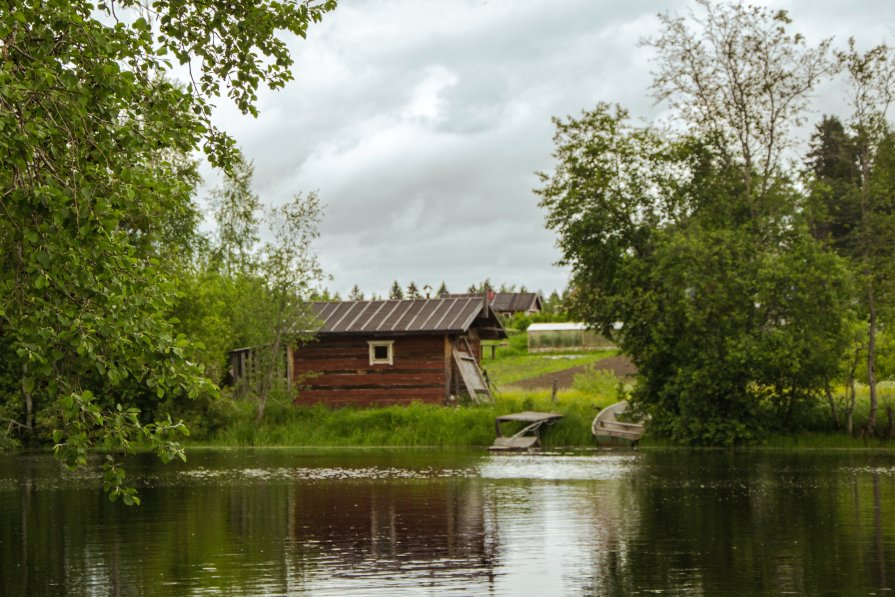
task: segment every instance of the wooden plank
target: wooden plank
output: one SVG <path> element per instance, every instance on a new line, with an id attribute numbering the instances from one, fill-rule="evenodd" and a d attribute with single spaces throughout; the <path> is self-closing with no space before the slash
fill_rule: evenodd
<path id="1" fill-rule="evenodd" d="M 359 374 L 345 373 L 325 375 L 321 375 L 306 381 L 305 385 L 310 387 L 327 386 L 361 386 L 372 385 L 385 388 L 406 385 L 443 385 L 443 373 L 439 371 L 389 375 L 385 374 Z"/>
<path id="2" fill-rule="evenodd" d="M 361 369 L 385 371 L 391 369 L 411 369 L 442 370 L 441 358 L 426 360 L 413 359 L 413 360 L 395 358 L 394 365 L 370 365 L 366 354 L 363 358 L 343 359 L 300 360 L 296 361 L 296 370 L 305 372 L 310 371 L 353 370 Z"/>
<path id="3" fill-rule="evenodd" d="M 609 428 L 609 427 L 629 430 L 634 431 L 640 431 L 644 430 L 643 424 L 618 421 L 615 421 L 606 421 L 600 422 L 600 426 Z"/>
<path id="4" fill-rule="evenodd" d="M 368 344 L 365 342 L 362 346 L 358 346 L 347 348 L 330 348 L 314 350 L 310 350 L 303 348 L 295 351 L 299 360 L 309 361 L 323 359 L 327 359 L 360 358 L 368 355 Z M 427 358 L 426 359 L 440 358 L 443 354 L 438 350 L 427 347 L 408 347 L 397 343 L 393 344 L 395 359 L 411 357 L 417 359 Z"/>
<path id="5" fill-rule="evenodd" d="M 299 350 L 311 352 L 331 350 L 347 350 L 359 348 L 364 349 L 368 340 L 394 340 L 396 345 L 417 350 L 429 350 L 437 352 L 441 346 L 442 337 L 439 333 L 429 336 L 394 336 L 362 335 L 340 338 L 320 338 L 316 341 L 302 345 Z"/>
<path id="6" fill-rule="evenodd" d="M 523 450 L 532 448 L 538 446 L 540 442 L 538 436 L 531 436 L 511 437 L 497 437 L 489 450 L 495 451 L 514 450 Z"/>
<path id="7" fill-rule="evenodd" d="M 642 437 L 641 433 L 630 432 L 614 431 L 607 431 L 603 433 L 599 432 L 594 436 L 599 437 L 605 437 L 618 438 L 633 441 L 638 441 Z"/>
<path id="8" fill-rule="evenodd" d="M 445 336 L 443 339 L 443 361 L 444 383 L 444 397 L 445 403 L 447 403 L 451 394 L 451 384 L 453 375 L 451 357 L 453 351 L 451 341 L 449 337 Z"/>
<path id="9" fill-rule="evenodd" d="M 464 383 L 471 399 L 476 403 L 489 402 L 494 401 L 492 397 L 485 381 L 482 376 L 477 363 L 470 355 L 460 352 L 455 352 L 454 356 L 460 376 Z"/>
<path id="10" fill-rule="evenodd" d="M 496 417 L 499 422 L 509 421 L 530 422 L 558 420 L 562 418 L 563 414 L 553 413 L 546 413 L 534 411 L 526 411 L 518 413 L 513 413 Z"/>
<path id="11" fill-rule="evenodd" d="M 408 406 L 413 403 L 420 403 L 438 405 L 442 404 L 440 397 L 423 399 L 419 398 L 409 399 L 400 399 L 385 397 L 380 397 L 369 399 L 360 399 L 356 398 L 348 399 L 328 399 L 305 403 L 298 402 L 297 405 L 322 404 L 328 407 L 336 408 L 349 407 L 363 407 Z"/>
<path id="12" fill-rule="evenodd" d="M 373 389 L 334 389 L 320 390 L 312 389 L 300 391 L 297 403 L 334 402 L 373 402 L 403 400 L 409 402 L 414 400 L 442 403 L 442 395 L 440 387 L 427 388 L 412 389 L 398 388 L 385 390 Z"/>

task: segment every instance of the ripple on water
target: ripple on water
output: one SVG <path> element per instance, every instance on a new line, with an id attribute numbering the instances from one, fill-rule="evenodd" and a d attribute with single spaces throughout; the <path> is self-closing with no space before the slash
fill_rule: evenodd
<path id="1" fill-rule="evenodd" d="M 476 469 L 459 469 L 439 468 L 411 469 L 392 467 L 371 467 L 353 468 L 331 467 L 287 467 L 259 468 L 255 467 L 222 469 L 197 468 L 177 472 L 176 477 L 172 482 L 178 483 L 184 480 L 219 483 L 257 480 L 272 481 L 319 480 L 399 480 L 428 479 L 469 478 L 477 476 Z"/>
<path id="2" fill-rule="evenodd" d="M 525 479 L 558 481 L 595 480 L 613 480 L 620 479 L 634 471 L 642 455 L 634 453 L 618 454 L 574 455 L 498 455 L 493 456 L 481 465 L 479 473 L 482 478 L 491 479 Z"/>

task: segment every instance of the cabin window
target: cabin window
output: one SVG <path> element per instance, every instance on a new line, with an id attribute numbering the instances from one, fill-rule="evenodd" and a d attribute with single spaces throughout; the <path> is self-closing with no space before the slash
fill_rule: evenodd
<path id="1" fill-rule="evenodd" d="M 393 345 L 394 341 L 369 341 L 369 361 L 370 365 L 393 365 Z"/>

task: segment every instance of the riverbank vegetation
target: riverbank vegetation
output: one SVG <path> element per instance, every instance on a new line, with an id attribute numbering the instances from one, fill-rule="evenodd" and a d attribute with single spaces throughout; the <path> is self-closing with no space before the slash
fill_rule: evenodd
<path id="1" fill-rule="evenodd" d="M 828 401 L 830 425 L 854 433 L 856 369 L 863 368 L 868 407 L 859 432 L 869 437 L 880 434 L 880 341 L 892 314 L 895 278 L 895 138 L 887 114 L 895 89 L 895 50 L 883 44 L 862 52 L 854 41 L 834 52 L 831 39 L 812 45 L 796 31 L 786 13 L 742 4 L 718 4 L 703 0 L 687 16 L 660 15 L 661 33 L 644 44 L 655 51 L 654 97 L 669 106 L 670 122 L 635 126 L 624 108 L 603 103 L 575 118 L 555 119 L 555 171 L 541 174 L 540 196 L 549 227 L 557 232 L 564 264 L 571 268 L 575 311 L 610 338 L 619 322 L 624 325 L 617 339 L 639 368 L 639 378 L 630 395 L 635 407 L 651 417 L 651 432 L 690 445 L 735 445 L 758 442 L 772 433 L 795 433 Z M 806 151 L 798 137 L 813 89 L 835 77 L 849 89 L 849 114 L 821 118 Z M 836 409 L 836 387 L 848 388 L 846 413 Z"/>
<path id="2" fill-rule="evenodd" d="M 244 114 L 255 114 L 259 87 L 279 88 L 292 78 L 292 62 L 284 33 L 301 36 L 335 6 L 335 0 L 296 3 L 238 0 L 214 7 L 201 2 L 72 1 L 51 3 L 27 0 L 0 8 L 3 67 L 0 71 L 0 129 L 4 130 L 0 160 L 0 415 L 3 444 L 54 445 L 58 457 L 71 467 L 84 464 L 88 450 L 99 446 L 114 454 L 128 449 L 133 442 L 149 442 L 165 459 L 182 455 L 173 441 L 184 428 L 160 413 L 159 402 L 178 405 L 215 396 L 217 382 L 197 357 L 198 340 L 175 314 L 183 283 L 200 277 L 196 264 L 203 251 L 196 191 L 200 182 L 194 157 L 203 153 L 210 164 L 231 174 L 238 157 L 234 140 L 211 122 L 212 106 L 224 95 Z M 118 462 L 111 458 L 104 463 L 106 490 L 133 502 Z M 281 315 L 289 310 L 276 289 L 266 284 L 264 294 Z M 173 69 L 190 66 L 189 86 L 170 80 Z M 268 252 L 265 259 L 273 268 L 279 256 Z"/>
<path id="3" fill-rule="evenodd" d="M 575 359 L 583 355 L 572 354 L 573 359 L 549 359 L 542 355 L 513 355 L 485 362 L 489 371 L 503 371 L 491 375 L 499 387 L 494 404 L 482 405 L 443 406 L 417 403 L 408 406 L 330 409 L 322 405 L 295 407 L 282 395 L 270 401 L 264 420 L 259 424 L 255 417 L 255 405 L 252 400 L 232 401 L 224 399 L 217 405 L 227 405 L 227 410 L 210 430 L 199 420 L 189 424 L 196 431 L 188 441 L 188 446 L 235 447 L 290 446 L 358 446 L 472 448 L 485 448 L 494 441 L 496 416 L 526 410 L 561 413 L 565 418 L 547 429 L 543 436 L 544 447 L 590 448 L 597 446 L 590 432 L 591 422 L 599 410 L 615 402 L 634 382 L 629 379 L 620 379 L 610 372 L 587 366 L 582 369 Z M 818 402 L 798 419 L 798 429 L 786 429 L 769 419 L 765 437 L 752 446 L 770 449 L 849 449 L 890 448 L 893 438 L 886 418 L 877 436 L 841 434 L 833 425 L 827 404 Z M 564 364 L 565 368 L 577 371 L 570 386 L 560 387 L 554 399 L 549 377 L 540 373 L 539 361 Z M 862 428 L 869 412 L 869 390 L 860 385 L 856 390 L 855 425 Z M 640 444 L 645 448 L 668 448 L 679 444 L 657 434 L 647 434 Z M 885 410 L 895 405 L 895 384 L 884 382 L 879 389 L 879 396 Z M 544 379 L 541 388 L 525 389 L 513 385 L 533 379 Z M 605 352 L 588 354 L 596 363 L 607 356 Z M 561 373 L 564 369 L 554 369 L 550 373 Z M 845 388 L 835 388 L 838 396 Z"/>

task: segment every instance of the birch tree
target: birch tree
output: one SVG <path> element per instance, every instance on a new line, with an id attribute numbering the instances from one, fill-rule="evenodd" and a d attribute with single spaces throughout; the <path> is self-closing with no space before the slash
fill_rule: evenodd
<path id="1" fill-rule="evenodd" d="M 792 131 L 802 124 L 812 89 L 835 70 L 828 38 L 811 47 L 802 35 L 789 31 L 792 23 L 788 13 L 740 3 L 715 3 L 710 0 L 697 0 L 698 10 L 685 15 L 660 14 L 661 34 L 643 43 L 658 52 L 652 88 L 655 99 L 669 103 L 678 118 L 715 144 L 721 158 L 741 169 L 747 197 L 755 204 L 750 206 L 753 212 L 775 177 L 780 175 L 784 153 L 793 146 Z"/>

